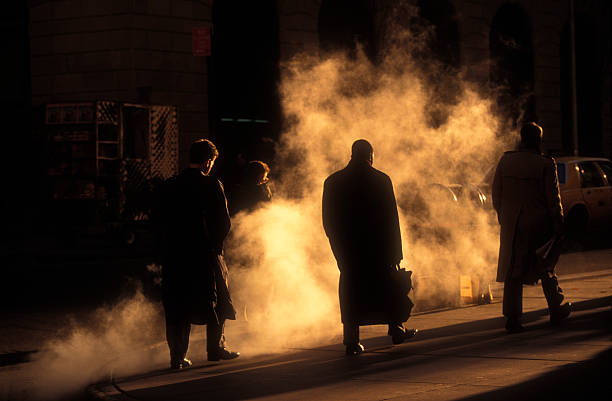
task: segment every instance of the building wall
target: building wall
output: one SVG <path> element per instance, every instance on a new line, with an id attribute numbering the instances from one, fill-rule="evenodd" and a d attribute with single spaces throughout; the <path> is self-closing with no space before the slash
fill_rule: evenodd
<path id="1" fill-rule="evenodd" d="M 33 105 L 54 102 L 67 102 L 106 99 L 130 102 L 177 105 L 179 109 L 181 161 L 185 160 L 187 145 L 195 138 L 206 136 L 208 129 L 208 111 L 206 57 L 192 56 L 192 28 L 211 25 L 211 2 L 184 0 L 77 0 L 43 1 L 37 0 L 30 3 L 30 25 Z"/>
<path id="2" fill-rule="evenodd" d="M 529 11 L 532 16 L 535 80 L 535 87 L 537 115 L 540 124 L 545 130 L 545 146 L 550 149 L 559 150 L 563 148 L 561 128 L 561 93 L 560 89 L 561 63 L 560 51 L 563 23 L 566 17 L 566 10 L 556 1 L 552 0 L 540 1 L 535 5 L 531 4 Z"/>
<path id="3" fill-rule="evenodd" d="M 534 58 L 534 89 L 536 100 L 536 111 L 539 121 L 546 131 L 546 147 L 555 150 L 562 150 L 560 95 L 560 41 L 563 24 L 567 17 L 566 3 L 555 0 L 547 0 L 535 2 L 526 0 L 512 2 L 519 4 L 529 16 L 531 22 Z M 455 0 L 451 2 L 457 11 L 461 42 L 461 61 L 467 79 L 481 85 L 485 90 L 489 81 L 490 65 L 489 36 L 493 19 L 499 9 L 508 0 Z M 299 51 L 318 52 L 317 19 L 321 0 L 279 0 L 281 31 L 281 57 L 286 59 Z"/>
<path id="4" fill-rule="evenodd" d="M 212 0 L 104 0 L 30 0 L 30 21 L 33 105 L 54 102 L 105 99 L 175 105 L 179 106 L 181 137 L 181 165 L 185 164 L 188 145 L 193 139 L 209 135 L 207 57 L 193 57 L 191 50 L 191 28 L 212 25 Z M 560 93 L 560 51 L 562 28 L 568 17 L 567 2 L 558 0 L 511 1 L 520 4 L 531 20 L 534 57 L 534 88 L 538 120 L 545 129 L 547 146 L 554 150 L 562 149 Z M 461 44 L 461 60 L 467 78 L 486 87 L 490 78 L 489 35 L 494 15 L 507 0 L 451 0 L 457 12 Z M 319 53 L 317 25 L 321 0 L 277 0 L 280 35 L 281 62 L 300 52 Z M 604 122 L 604 145 L 610 146 L 610 120 Z M 610 100 L 608 95 L 603 119 L 610 117 Z"/>
<path id="5" fill-rule="evenodd" d="M 296 54 L 302 52 L 311 53 L 318 53 L 318 39 L 317 26 L 319 9 L 321 0 L 278 0 L 280 35 L 280 40 L 281 60 L 288 60 Z"/>
<path id="6" fill-rule="evenodd" d="M 462 44 L 463 66 L 468 70 L 467 75 L 468 79 L 481 83 L 487 83 L 489 79 L 490 63 L 489 36 L 494 17 L 500 8 L 506 3 L 512 3 L 520 5 L 527 14 L 531 23 L 534 59 L 534 90 L 538 122 L 544 127 L 546 134 L 545 139 L 548 149 L 558 150 L 562 148 L 560 97 L 560 41 L 565 9 L 555 0 L 546 0 L 535 2 L 522 0 L 509 2 L 505 0 L 455 0 L 454 3 L 459 13 Z"/>

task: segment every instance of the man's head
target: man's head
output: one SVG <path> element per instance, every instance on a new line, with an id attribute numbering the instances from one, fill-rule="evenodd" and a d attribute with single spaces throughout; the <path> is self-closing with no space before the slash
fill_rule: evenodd
<path id="1" fill-rule="evenodd" d="M 359 139 L 353 143 L 352 148 L 352 152 L 351 159 L 357 161 L 365 161 L 372 165 L 373 163 L 373 148 L 371 144 L 367 140 L 363 139 Z"/>
<path id="2" fill-rule="evenodd" d="M 533 122 L 528 122 L 523 125 L 520 132 L 521 140 L 521 147 L 528 149 L 534 149 L 539 151 L 541 150 L 543 130 L 540 126 Z"/>
<path id="3" fill-rule="evenodd" d="M 200 168 L 204 174 L 209 174 L 216 158 L 218 157 L 219 153 L 215 145 L 210 140 L 204 139 L 199 139 L 192 143 L 190 149 L 190 166 Z"/>

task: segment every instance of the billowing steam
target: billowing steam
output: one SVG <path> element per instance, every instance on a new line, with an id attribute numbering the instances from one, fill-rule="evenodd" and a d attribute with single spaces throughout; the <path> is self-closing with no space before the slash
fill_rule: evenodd
<path id="1" fill-rule="evenodd" d="M 451 184 L 479 184 L 487 169 L 495 163 L 504 147 L 499 133 L 502 129 L 491 111 L 491 103 L 459 78 L 460 72 L 446 74 L 437 63 L 418 63 L 399 45 L 415 38 L 404 32 L 374 65 L 360 53 L 354 58 L 338 55 L 325 58 L 298 56 L 283 66 L 281 97 L 287 125 L 277 149 L 278 158 L 273 165 L 272 175 L 276 182 L 273 200 L 253 212 L 236 215 L 226 248 L 231 289 L 239 314 L 239 321 L 227 323 L 226 333 L 230 346 L 246 355 L 275 352 L 287 347 L 313 346 L 340 339 L 341 329 L 337 291 L 339 273 L 321 224 L 321 199 L 324 178 L 348 163 L 352 141 L 361 138 L 369 140 L 374 148 L 374 166 L 389 175 L 393 182 L 400 212 L 404 253 L 403 266 L 413 270 L 419 286 L 416 295 L 417 305 L 442 303 L 457 297 L 459 273 L 491 281 L 494 277 L 498 245 L 498 228 L 491 214 L 467 196 L 455 201 L 447 186 Z M 165 346 L 147 349 L 151 343 L 163 344 L 163 318 L 158 307 L 139 296 L 110 311 L 96 315 L 97 324 L 87 329 L 75 329 L 63 340 L 51 343 L 33 366 L 41 368 L 40 388 L 55 389 L 52 396 L 102 378 L 112 370 L 119 375 L 167 365 L 168 352 Z M 432 82 L 452 82 L 451 94 L 444 100 L 444 87 L 432 88 Z M 439 117 L 432 124 L 432 105 Z M 203 329 L 193 329 L 193 336 L 202 336 Z"/>
<path id="2" fill-rule="evenodd" d="M 15 400 L 57 400 L 79 395 L 87 385 L 113 376 L 121 376 L 149 370 L 153 367 L 166 366 L 168 351 L 160 346 L 164 327 L 163 316 L 158 305 L 151 303 L 140 291 L 136 291 L 133 295 L 114 305 L 97 309 L 86 321 L 74 321 L 58 334 L 58 338 L 49 342 L 35 355 L 30 363 L 18 366 L 11 376 L 11 382 L 3 383 L 0 389 L 0 399 Z"/>
<path id="3" fill-rule="evenodd" d="M 232 281 L 234 296 L 240 305 L 245 304 L 251 333 L 248 344 L 237 344 L 255 352 L 268 352 L 281 345 L 292 347 L 316 344 L 341 332 L 337 292 L 339 273 L 321 224 L 321 202 L 323 182 L 329 174 L 344 167 L 349 160 L 351 143 L 360 137 L 369 140 L 374 148 L 374 166 L 388 174 L 393 181 L 400 211 L 404 253 L 404 266 L 413 270 L 418 284 L 417 303 L 434 305 L 447 304 L 459 298 L 459 274 L 466 274 L 485 282 L 494 280 L 498 245 L 498 228 L 492 214 L 482 206 L 488 202 L 468 185 L 460 187 L 464 196 L 455 201 L 448 184 L 479 184 L 485 173 L 495 162 L 506 144 L 502 143 L 498 121 L 492 113 L 490 102 L 455 76 L 452 102 L 439 102 L 445 119 L 432 128 L 431 106 L 443 90 L 431 88 L 432 71 L 428 71 L 427 80 L 407 52 L 390 51 L 382 61 L 374 65 L 361 54 L 353 59 L 339 55 L 325 59 L 297 57 L 285 66 L 281 92 L 284 112 L 291 124 L 281 139 L 277 169 L 281 171 L 273 201 L 254 213 L 238 215 L 233 224 L 233 235 L 227 250 L 233 271 Z M 433 60 L 431 69 L 440 68 Z"/>

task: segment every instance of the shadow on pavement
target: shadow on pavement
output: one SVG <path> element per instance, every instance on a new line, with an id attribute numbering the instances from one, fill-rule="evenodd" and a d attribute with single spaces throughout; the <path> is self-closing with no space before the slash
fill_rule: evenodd
<path id="1" fill-rule="evenodd" d="M 609 377 L 612 367 L 612 348 L 599 353 L 595 358 L 583 362 L 570 364 L 529 381 L 461 399 L 461 401 L 485 401 L 494 400 L 498 401 L 533 400 L 543 401 L 552 400 L 558 401 L 563 400 L 604 400 L 612 398 L 612 382 Z"/>
<path id="2" fill-rule="evenodd" d="M 158 381 L 160 372 L 117 381 L 118 388 L 124 387 L 125 394 L 136 400 L 169 399 L 205 399 L 211 397 L 217 400 L 246 399 L 277 395 L 332 385 L 382 374 L 392 377 L 404 368 L 417 375 L 440 374 L 452 377 L 457 373 L 457 362 L 440 365 L 440 358 L 461 358 L 461 369 L 477 369 L 483 358 L 514 359 L 507 350 L 511 348 L 523 350 L 531 346 L 534 354 L 551 355 L 564 344 L 596 338 L 610 331 L 610 311 L 599 309 L 570 317 L 563 325 L 554 328 L 540 318 L 548 313 L 543 309 L 525 314 L 525 320 L 528 325 L 526 332 L 516 335 L 505 335 L 502 317 L 459 324 L 423 331 L 413 340 L 401 346 L 391 347 L 388 336 L 365 339 L 366 352 L 358 357 L 344 357 L 342 344 L 294 353 L 289 357 L 285 354 L 262 360 L 254 359 L 241 364 L 219 364 L 218 371 L 214 364 L 174 374 L 165 380 Z M 573 364 L 531 381 L 492 392 L 482 398 L 468 398 L 473 400 L 508 399 L 542 388 L 566 400 L 561 389 L 577 381 L 571 377 L 576 375 L 590 385 L 576 387 L 574 394 L 581 400 L 580 392 L 609 388 L 610 352 L 604 352 L 592 360 Z M 585 311 L 610 305 L 610 297 L 575 303 L 575 310 Z M 540 399 L 549 395 L 537 393 L 529 397 Z M 556 380 L 565 380 L 564 384 L 555 389 Z M 556 336 L 550 334 L 563 333 Z"/>

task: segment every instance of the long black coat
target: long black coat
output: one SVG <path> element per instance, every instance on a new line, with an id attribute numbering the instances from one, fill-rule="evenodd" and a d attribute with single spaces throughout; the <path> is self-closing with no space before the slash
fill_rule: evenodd
<path id="1" fill-rule="evenodd" d="M 392 275 L 395 266 L 402 258 L 401 236 L 397 208 L 392 183 L 388 176 L 365 162 L 357 162 L 353 160 L 345 168 L 329 176 L 325 181 L 322 204 L 323 224 L 341 273 L 339 289 L 342 322 L 363 325 L 406 321 L 409 315 L 409 311 L 396 296 Z"/>
<path id="2" fill-rule="evenodd" d="M 204 175 L 199 169 L 189 168 L 165 182 L 161 189 L 157 211 L 154 215 L 160 235 L 160 248 L 162 263 L 162 290 L 164 307 L 168 318 L 186 319 L 196 324 L 204 324 L 225 319 L 235 319 L 235 313 L 227 285 L 227 268 L 223 259 L 223 242 L 230 229 L 230 221 L 223 186 L 217 179 Z"/>
<path id="3" fill-rule="evenodd" d="M 525 283 L 534 283 L 539 275 L 535 251 L 552 237 L 563 225 L 563 211 L 560 196 L 555 164 L 552 158 L 542 156 L 535 151 L 522 150 L 506 152 L 498 163 L 492 189 L 492 200 L 501 226 L 497 281 L 504 282 L 509 275 L 517 279 L 521 278 Z"/>

